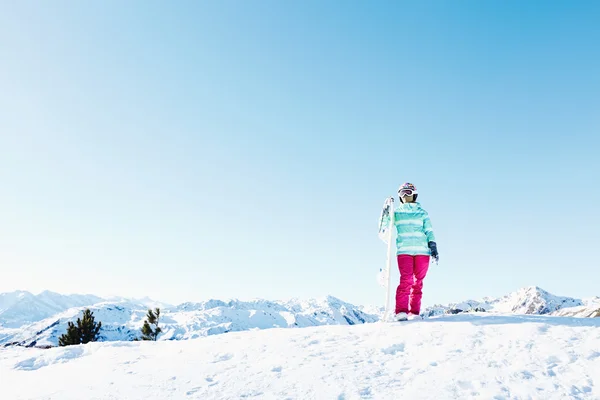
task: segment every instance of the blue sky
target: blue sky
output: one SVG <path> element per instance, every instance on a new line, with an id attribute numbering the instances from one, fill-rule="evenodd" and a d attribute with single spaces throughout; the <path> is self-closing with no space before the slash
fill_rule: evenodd
<path id="1" fill-rule="evenodd" d="M 431 215 L 440 251 L 440 266 L 433 266 L 425 281 L 424 304 L 500 295 L 527 285 L 537 285 L 561 295 L 599 296 L 600 266 L 597 257 L 600 193 L 600 5 L 596 2 L 487 1 L 439 2 L 194 2 L 115 2 L 77 3 L 14 2 L 3 6 L 0 25 L 0 292 L 21 289 L 153 297 L 172 302 L 222 298 L 280 298 L 334 295 L 359 304 L 381 304 L 384 295 L 374 276 L 385 259 L 385 247 L 375 233 L 382 202 L 405 180 L 417 184 L 421 202 Z"/>

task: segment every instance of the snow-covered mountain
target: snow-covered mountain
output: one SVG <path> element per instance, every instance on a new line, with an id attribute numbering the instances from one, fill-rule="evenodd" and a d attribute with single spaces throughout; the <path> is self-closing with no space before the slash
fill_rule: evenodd
<path id="1" fill-rule="evenodd" d="M 172 307 L 169 304 L 156 301 L 147 297 L 140 299 L 129 299 L 121 297 L 111 297 L 105 298 L 89 294 L 84 295 L 78 294 L 72 294 L 66 295 L 49 291 L 45 291 L 36 295 L 26 291 L 15 291 L 0 294 L 0 329 L 5 328 L 13 329 L 20 328 L 56 315 L 75 307 L 83 307 L 92 305 L 103 302 L 131 302 L 141 304 L 145 307 L 162 307 L 160 308 Z"/>
<path id="2" fill-rule="evenodd" d="M 583 305 L 575 307 L 565 308 L 555 311 L 550 315 L 573 317 L 596 318 L 600 318 L 600 297 L 593 297 L 595 298 L 587 299 L 583 300 Z"/>
<path id="3" fill-rule="evenodd" d="M 457 303 L 452 303 L 448 305 L 436 305 L 426 308 L 424 315 L 428 317 L 445 314 L 455 314 L 465 312 L 485 312 L 498 313 L 550 315 L 567 315 L 570 311 L 573 316 L 587 316 L 583 310 L 587 310 L 592 311 L 596 308 L 600 308 L 600 302 L 597 298 L 585 300 L 554 295 L 536 286 L 526 287 L 497 299 L 487 298 L 480 300 L 468 300 Z M 574 313 L 576 307 L 580 312 Z"/>
<path id="4" fill-rule="evenodd" d="M 133 300 L 118 298 L 107 301 L 95 296 L 63 296 L 48 292 L 36 299 L 25 291 L 2 295 L 2 310 L 8 310 L 0 313 L 4 326 L 0 326 L 0 346 L 14 344 L 25 346 L 56 346 L 59 338 L 66 330 L 67 322 L 76 320 L 84 308 L 90 308 L 98 321 L 102 322 L 102 341 L 130 341 L 140 336 L 140 331 L 148 307 L 161 306 L 161 326 L 163 330 L 159 340 L 180 340 L 231 332 L 258 329 L 306 327 L 324 325 L 353 325 L 378 321 L 382 314 L 382 308 L 356 306 L 331 296 L 320 299 L 277 301 L 258 300 L 248 301 L 233 300 L 225 301 L 215 299 L 197 303 L 184 303 L 177 306 L 171 306 L 155 302 L 150 299 Z M 479 301 L 472 300 L 446 305 L 436 305 L 425 309 L 424 315 L 428 317 L 469 312 L 479 312 L 507 314 L 532 314 L 583 317 L 600 317 L 600 297 L 584 300 L 553 295 L 537 287 L 527 287 L 497 299 L 485 298 Z M 22 326 L 17 321 L 34 321 Z M 52 313 L 53 306 L 55 310 L 64 307 L 59 312 Z M 69 302 L 78 304 L 69 307 Z M 57 299 L 53 303 L 47 299 Z"/>
<path id="5" fill-rule="evenodd" d="M 45 291 L 37 295 L 24 291 L 17 291 L 13 292 L 0 294 L 0 328 L 18 328 L 24 325 L 39 321 L 71 308 L 95 304 L 103 300 L 102 298 L 92 295 L 83 295 L 77 294 L 69 295 L 65 295 L 49 291 Z"/>
<path id="6" fill-rule="evenodd" d="M 351 325 L 377 321 L 380 316 L 364 313 L 360 308 L 331 296 L 322 299 L 305 301 L 291 300 L 284 302 L 257 300 L 247 302 L 236 300 L 227 301 L 214 300 L 198 303 L 184 303 L 176 307 L 161 309 L 161 326 L 163 333 L 159 336 L 160 340 L 174 340 L 189 339 L 222 333 L 257 329 L 299 327 L 326 325 Z M 102 341 L 124 340 L 129 341 L 138 338 L 148 306 L 144 304 L 124 300 L 119 302 L 103 302 L 88 306 L 94 314 L 96 321 L 102 321 Z M 85 307 L 74 307 L 51 317 L 16 329 L 0 329 L 0 345 L 16 344 L 24 346 L 56 346 L 59 338 L 66 330 L 68 322 L 76 320 Z"/>

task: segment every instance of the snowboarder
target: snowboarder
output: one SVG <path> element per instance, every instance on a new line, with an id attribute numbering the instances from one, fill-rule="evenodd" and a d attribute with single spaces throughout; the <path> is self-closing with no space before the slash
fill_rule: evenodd
<path id="1" fill-rule="evenodd" d="M 395 320 L 400 321 L 406 320 L 410 317 L 414 318 L 419 316 L 421 304 L 423 281 L 427 273 L 431 257 L 437 261 L 439 257 L 431 222 L 427 212 L 421 207 L 420 203 L 416 202 L 418 194 L 416 187 L 410 183 L 404 183 L 398 190 L 398 196 L 401 204 L 396 208 L 394 216 L 394 223 L 397 232 L 396 245 L 397 262 L 400 273 L 400 282 L 396 291 Z M 384 223 L 389 223 L 389 215 L 385 217 Z"/>

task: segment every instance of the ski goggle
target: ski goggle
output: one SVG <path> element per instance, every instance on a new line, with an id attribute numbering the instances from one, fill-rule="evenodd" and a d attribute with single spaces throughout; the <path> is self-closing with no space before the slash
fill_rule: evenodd
<path id="1" fill-rule="evenodd" d="M 401 189 L 398 193 L 400 197 L 413 196 L 411 195 L 416 194 L 416 190 L 408 189 Z"/>

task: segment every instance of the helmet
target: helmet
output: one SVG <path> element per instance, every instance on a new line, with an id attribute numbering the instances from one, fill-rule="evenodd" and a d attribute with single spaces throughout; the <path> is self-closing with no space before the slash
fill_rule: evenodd
<path id="1" fill-rule="evenodd" d="M 403 197 L 412 195 L 413 197 L 413 201 L 417 201 L 416 200 L 418 196 L 418 192 L 414 184 L 406 182 L 406 183 L 402 184 L 398 190 L 398 195 L 401 202 L 403 202 Z"/>

